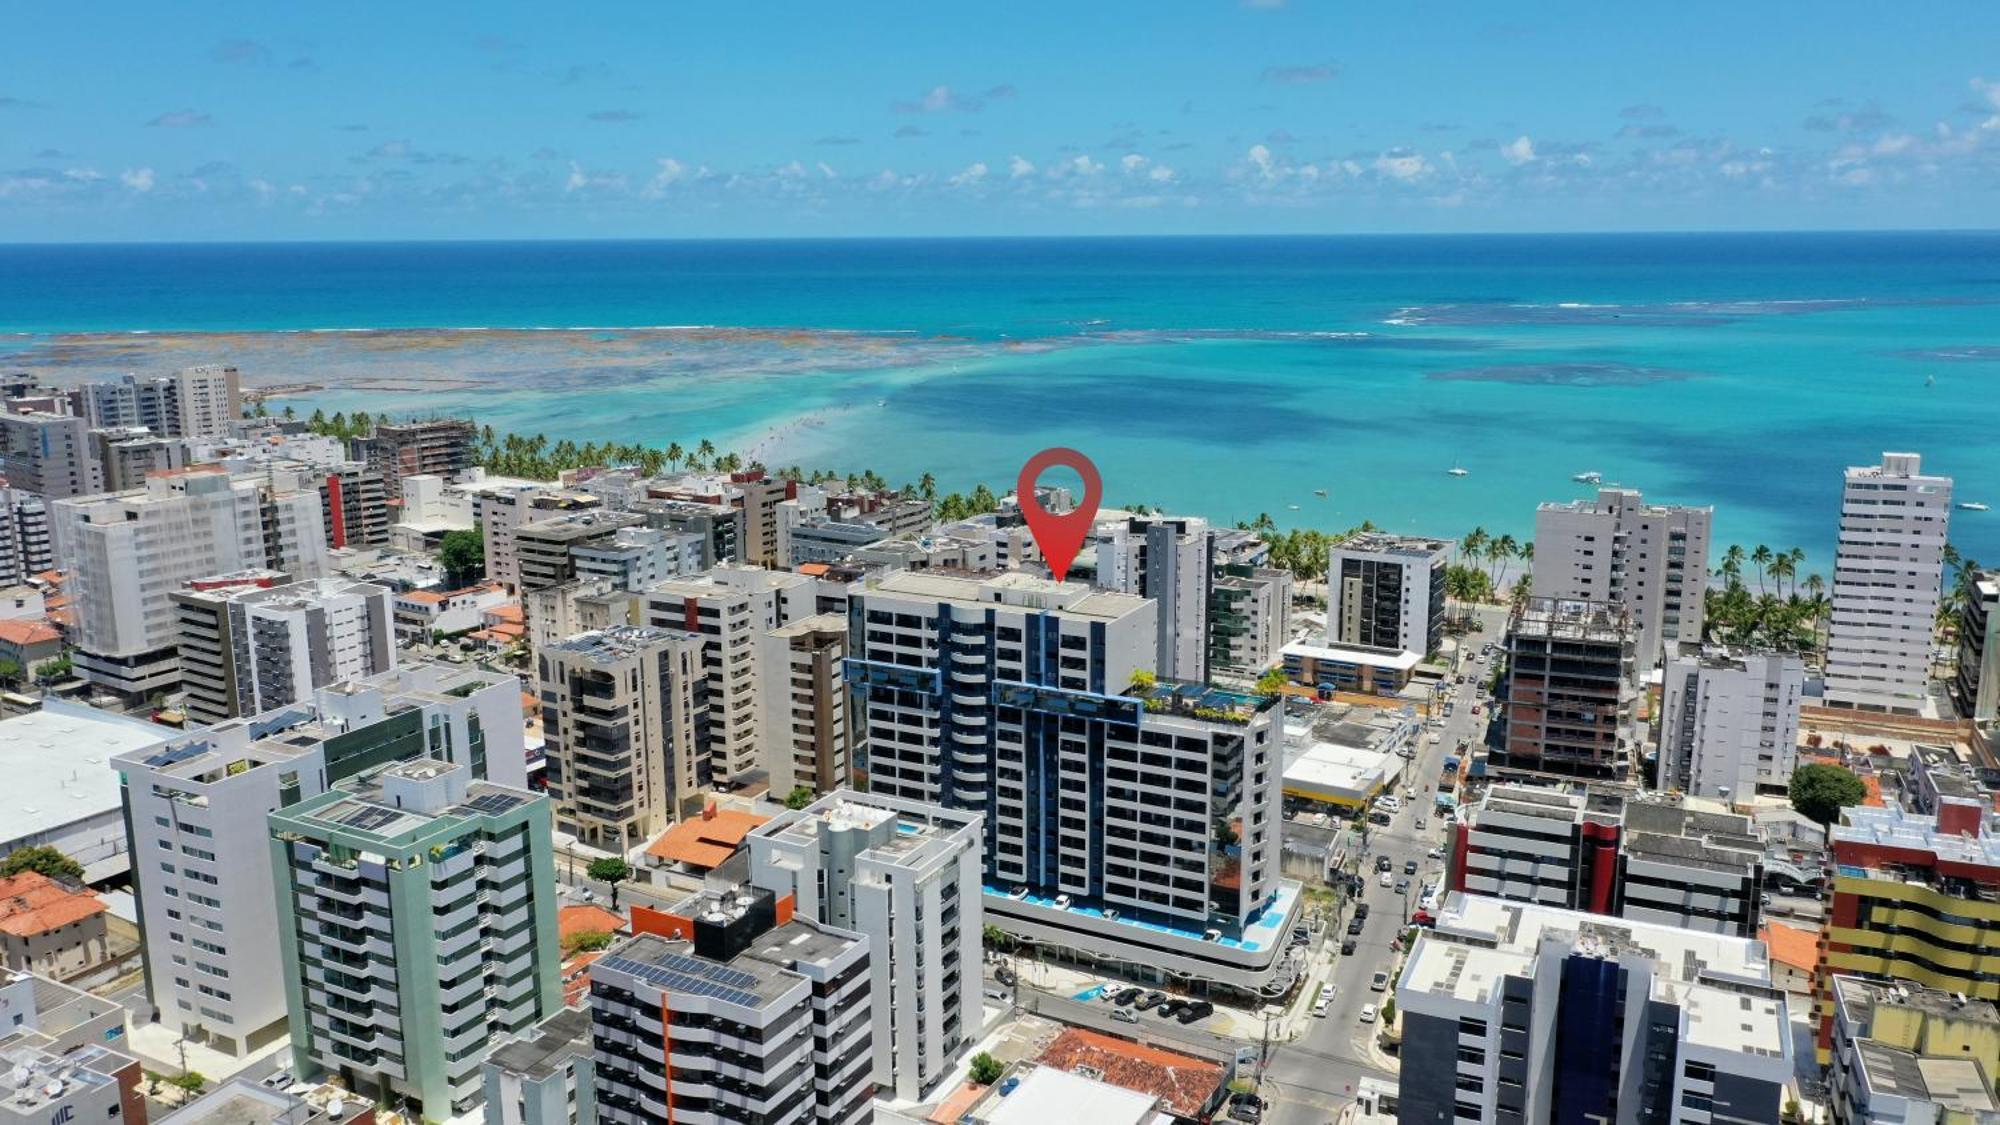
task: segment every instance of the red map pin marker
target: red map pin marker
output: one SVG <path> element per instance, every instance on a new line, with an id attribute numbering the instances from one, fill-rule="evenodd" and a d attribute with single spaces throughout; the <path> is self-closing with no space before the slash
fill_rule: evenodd
<path id="1" fill-rule="evenodd" d="M 1056 446 L 1033 456 L 1024 466 L 1017 481 L 1016 496 L 1019 507 L 1056 581 L 1063 582 L 1074 559 L 1091 529 L 1101 501 L 1101 479 L 1097 469 L 1087 457 L 1073 449 Z M 1041 507 L 1036 496 L 1036 481 L 1040 474 L 1056 464 L 1074 469 L 1081 476 L 1085 494 L 1077 508 L 1067 513 L 1050 513 Z"/>

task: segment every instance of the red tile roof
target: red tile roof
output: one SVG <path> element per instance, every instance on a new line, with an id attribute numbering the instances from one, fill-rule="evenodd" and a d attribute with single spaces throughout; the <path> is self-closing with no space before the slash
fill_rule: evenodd
<path id="1" fill-rule="evenodd" d="M 61 635 L 59 631 L 45 620 L 35 619 L 0 620 L 0 641 L 20 646 L 60 641 Z"/>
<path id="2" fill-rule="evenodd" d="M 591 932 L 617 933 L 625 931 L 628 927 L 626 920 L 620 915 L 596 905 L 567 905 L 560 908 L 558 922 L 559 938 L 566 940 L 580 933 Z"/>
<path id="3" fill-rule="evenodd" d="M 726 861 L 742 843 L 748 832 L 765 823 L 772 818 L 734 810 L 721 810 L 711 803 L 700 817 L 690 817 L 672 826 L 647 848 L 647 854 L 661 860 L 683 863 L 711 870 Z"/>
<path id="4" fill-rule="evenodd" d="M 104 912 L 108 909 L 92 892 L 72 890 L 37 872 L 29 871 L 0 880 L 0 931 L 18 937 L 38 936 Z"/>
<path id="5" fill-rule="evenodd" d="M 1767 944 L 1771 958 L 1775 961 L 1809 973 L 1816 969 L 1818 958 L 1817 946 L 1819 931 L 1772 922 L 1764 926 L 1759 935 Z"/>
<path id="6" fill-rule="evenodd" d="M 1087 1065 L 1109 1084 L 1161 1098 L 1169 1111 L 1180 1117 L 1198 1117 L 1210 1103 L 1225 1077 L 1220 1064 L 1080 1028 L 1070 1028 L 1057 1037 L 1036 1061 L 1068 1073 Z"/>

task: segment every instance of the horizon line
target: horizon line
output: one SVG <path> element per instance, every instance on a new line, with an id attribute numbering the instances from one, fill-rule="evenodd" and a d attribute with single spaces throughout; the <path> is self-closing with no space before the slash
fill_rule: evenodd
<path id="1" fill-rule="evenodd" d="M 1937 235 L 2000 235 L 2000 227 L 1826 227 L 1822 228 L 1673 228 L 1573 231 L 1453 231 L 1255 232 L 938 234 L 635 236 L 487 236 L 408 238 L 367 237 L 327 238 L 99 239 L 0 241 L 0 249 L 91 247 L 493 245 L 654 243 L 661 244 L 1067 241 L 1152 241 L 1470 239 L 1536 238 L 1563 239 L 1600 238 L 1759 237 Z"/>

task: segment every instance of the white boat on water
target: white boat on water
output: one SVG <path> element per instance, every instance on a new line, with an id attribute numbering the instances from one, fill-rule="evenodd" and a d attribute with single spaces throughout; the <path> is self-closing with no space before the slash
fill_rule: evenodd
<path id="1" fill-rule="evenodd" d="M 1448 474 L 1455 477 L 1463 477 L 1469 475 L 1469 471 L 1460 466 L 1455 465 L 1448 470 Z"/>
<path id="2" fill-rule="evenodd" d="M 1595 471 L 1586 471 L 1573 475 L 1572 480 L 1579 483 L 1595 485 L 1601 483 L 1603 478 L 1601 472 Z"/>
<path id="3" fill-rule="evenodd" d="M 1312 491 L 1314 495 L 1320 498 L 1326 498 L 1329 492 L 1325 489 L 1316 489 Z"/>
<path id="4" fill-rule="evenodd" d="M 1961 510 L 1974 511 L 1987 511 L 1991 509 L 1987 503 L 1974 501 L 1959 502 L 1956 506 Z"/>

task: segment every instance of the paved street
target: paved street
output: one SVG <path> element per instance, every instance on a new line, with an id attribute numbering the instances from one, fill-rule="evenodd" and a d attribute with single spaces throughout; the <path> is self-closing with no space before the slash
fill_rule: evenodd
<path id="1" fill-rule="evenodd" d="M 1443 861 L 1427 859 L 1427 853 L 1444 842 L 1443 821 L 1433 802 L 1443 759 L 1463 740 L 1473 743 L 1489 717 L 1483 690 L 1492 662 L 1473 660 L 1482 644 L 1500 639 L 1506 612 L 1501 607 L 1480 607 L 1485 630 L 1464 637 L 1468 651 L 1460 669 L 1470 682 L 1454 689 L 1455 707 L 1440 728 L 1436 744 L 1424 737 L 1402 787 L 1414 793 L 1388 826 L 1371 825 L 1360 864 L 1366 881 L 1363 898 L 1371 910 L 1352 956 L 1339 958 L 1333 975 L 1338 990 L 1327 1012 L 1300 1040 L 1275 1048 L 1264 1075 L 1263 1095 L 1274 1104 L 1265 1119 L 1275 1125 L 1325 1125 L 1352 1099 L 1355 1083 L 1363 1076 L 1395 1077 L 1394 1063 L 1370 1045 L 1380 1023 L 1361 1024 L 1358 1013 L 1365 1004 L 1380 1007 L 1393 993 L 1393 979 L 1383 993 L 1370 990 L 1372 974 L 1394 969 L 1397 955 L 1391 948 L 1404 918 L 1417 908 L 1417 896 L 1423 883 L 1442 879 Z M 1375 869 L 1377 855 L 1389 856 L 1393 879 L 1401 880 L 1407 861 L 1417 860 L 1418 874 L 1410 877 L 1408 898 L 1380 885 Z M 1353 911 L 1350 904 L 1325 939 L 1337 950 Z M 1481 715 L 1471 714 L 1473 702 L 1479 702 Z"/>

